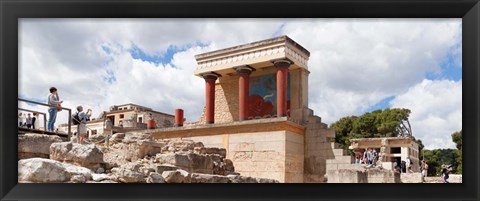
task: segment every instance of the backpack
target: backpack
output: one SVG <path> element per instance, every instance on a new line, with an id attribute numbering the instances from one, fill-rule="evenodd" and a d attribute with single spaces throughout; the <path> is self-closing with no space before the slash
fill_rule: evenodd
<path id="1" fill-rule="evenodd" d="M 80 123 L 79 115 L 77 114 L 79 114 L 77 111 L 76 113 L 72 115 L 72 123 L 75 125 L 79 125 Z"/>

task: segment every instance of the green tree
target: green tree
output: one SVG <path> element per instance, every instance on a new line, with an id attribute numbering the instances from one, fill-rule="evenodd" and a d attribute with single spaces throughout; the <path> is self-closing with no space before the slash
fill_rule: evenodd
<path id="1" fill-rule="evenodd" d="M 424 150 L 424 155 L 425 159 L 429 165 L 428 176 L 436 176 L 440 175 L 441 171 L 441 166 L 442 164 L 449 165 L 453 165 L 454 167 L 458 167 L 458 158 L 459 158 L 458 151 L 453 149 L 434 149 L 432 150 Z M 455 171 L 455 173 L 458 173 L 458 168 Z"/>
<path id="2" fill-rule="evenodd" d="M 398 128 L 404 121 L 408 121 L 410 110 L 401 108 L 395 108 L 391 109 L 377 110 L 370 112 L 368 112 L 358 117 L 354 116 L 350 116 L 344 117 L 330 125 L 336 132 L 335 142 L 339 143 L 342 148 L 347 150 L 352 155 L 352 151 L 347 149 L 350 145 L 350 140 L 356 138 L 390 137 L 394 137 L 400 135 Z M 423 144 L 421 144 L 422 148 L 423 150 Z"/>
<path id="3" fill-rule="evenodd" d="M 455 132 L 451 135 L 452 137 L 452 141 L 456 144 L 456 148 L 459 150 L 463 149 L 462 148 L 462 132 L 461 130 L 456 132 Z"/>
<path id="4" fill-rule="evenodd" d="M 462 130 L 455 132 L 452 135 L 452 140 L 456 145 L 458 157 L 457 160 L 458 165 L 457 168 L 457 173 L 461 174 L 462 172 Z"/>

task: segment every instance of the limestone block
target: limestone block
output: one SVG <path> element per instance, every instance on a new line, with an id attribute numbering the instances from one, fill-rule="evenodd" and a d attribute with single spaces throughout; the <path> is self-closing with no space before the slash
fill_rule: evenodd
<path id="1" fill-rule="evenodd" d="M 141 169 L 143 166 L 137 163 L 133 162 L 122 165 L 121 167 L 116 168 L 112 168 L 111 172 L 117 177 L 120 182 L 127 183 L 143 183 L 145 182 L 145 178 L 146 176 Z"/>
<path id="2" fill-rule="evenodd" d="M 304 136 L 300 135 L 287 131 L 286 136 L 285 134 L 286 140 L 287 142 L 291 142 L 301 144 L 305 143 L 304 142 Z"/>
<path id="3" fill-rule="evenodd" d="M 253 178 L 254 177 L 244 176 L 228 175 L 227 177 L 229 178 L 231 183 L 257 183 L 257 179 Z"/>
<path id="4" fill-rule="evenodd" d="M 263 161 L 278 161 L 284 159 L 284 157 L 282 153 L 281 152 L 271 151 L 254 151 L 256 152 L 252 152 L 252 161 L 256 162 Z"/>
<path id="5" fill-rule="evenodd" d="M 194 149 L 194 153 L 199 154 L 217 154 L 223 157 L 224 159 L 226 156 L 226 149 L 222 148 L 212 147 L 199 147 Z"/>
<path id="6" fill-rule="evenodd" d="M 231 144 L 229 146 L 229 151 L 253 151 L 254 147 L 254 143 L 250 143 L 244 142 L 243 143 Z"/>
<path id="7" fill-rule="evenodd" d="M 166 182 L 162 175 L 158 173 L 154 172 L 151 172 L 147 178 L 146 182 L 149 183 L 164 183 Z"/>
<path id="8" fill-rule="evenodd" d="M 289 142 L 287 141 L 285 146 L 286 153 L 296 154 L 300 154 L 303 155 L 304 153 L 304 147 L 303 143 L 297 143 Z"/>
<path id="9" fill-rule="evenodd" d="M 73 183 L 84 183 L 86 182 L 86 178 L 82 175 L 76 175 L 72 176 L 70 181 Z"/>
<path id="10" fill-rule="evenodd" d="M 191 183 L 230 183 L 230 179 L 226 176 L 223 176 L 206 174 L 192 173 L 191 176 Z"/>
<path id="11" fill-rule="evenodd" d="M 27 159 L 23 159 L 18 161 L 18 180 L 21 184 L 22 182 L 49 183 L 57 183 L 70 181 L 73 176 L 78 175 L 82 175 L 87 181 L 92 177 L 93 172 L 87 168 L 64 163 L 59 162 L 54 160 L 41 158 L 31 158 Z"/>
<path id="12" fill-rule="evenodd" d="M 249 169 L 251 170 L 259 172 L 264 171 L 270 172 L 279 171 L 285 171 L 285 163 L 283 162 L 253 162 L 252 165 L 253 168 Z"/>
<path id="13" fill-rule="evenodd" d="M 54 160 L 78 165 L 92 169 L 97 169 L 102 166 L 100 164 L 104 162 L 103 159 L 103 154 L 94 144 L 90 144 L 84 145 L 75 143 L 67 142 L 61 142 L 59 143 L 55 143 L 51 144 L 50 149 L 50 158 Z"/>
<path id="14" fill-rule="evenodd" d="M 253 152 L 251 151 L 237 151 L 235 152 L 231 152 L 232 154 L 232 161 L 234 161 L 236 165 L 236 163 L 242 161 L 250 161 L 252 160 Z"/>
<path id="15" fill-rule="evenodd" d="M 328 183 L 367 183 L 367 174 L 361 171 L 348 169 L 340 169 L 338 170 L 327 170 Z"/>
<path id="16" fill-rule="evenodd" d="M 331 148 L 334 149 L 340 149 L 340 144 L 333 142 L 331 143 L 329 144 L 331 144 Z"/>
<path id="17" fill-rule="evenodd" d="M 187 171 L 181 170 L 177 170 L 173 171 L 165 171 L 162 173 L 162 177 L 165 179 L 166 183 L 189 183 L 191 182 L 191 178 L 190 175 Z"/>
<path id="18" fill-rule="evenodd" d="M 352 156 L 346 155 L 348 156 L 336 156 L 335 158 L 335 162 L 341 164 L 350 164 L 354 163 L 354 157 Z"/>
<path id="19" fill-rule="evenodd" d="M 273 151 L 284 152 L 285 150 L 285 141 L 269 141 L 265 142 L 256 142 L 254 145 L 254 151 Z"/>
<path id="20" fill-rule="evenodd" d="M 338 165 L 336 164 L 327 164 L 326 166 L 326 170 L 327 172 L 331 170 L 338 170 Z"/>
<path id="21" fill-rule="evenodd" d="M 62 139 L 58 136 L 54 135 L 34 134 L 27 133 L 27 134 L 18 136 L 18 153 L 19 159 L 34 158 L 49 158 L 50 152 L 50 147 L 52 143 L 62 142 Z"/>
<path id="22" fill-rule="evenodd" d="M 333 152 L 335 156 L 342 156 L 347 155 L 347 151 L 343 149 L 333 149 Z"/>
<path id="23" fill-rule="evenodd" d="M 401 181 L 401 183 L 423 183 L 423 177 L 421 173 L 401 173 L 400 177 Z"/>
<path id="24" fill-rule="evenodd" d="M 303 177 L 304 179 L 303 172 L 295 173 L 291 173 L 287 172 L 286 174 L 285 172 L 285 178 L 284 182 L 287 183 L 303 183 Z"/>
<path id="25" fill-rule="evenodd" d="M 169 153 L 165 154 L 157 154 L 155 160 L 157 162 L 163 164 L 168 164 L 176 166 L 183 168 L 189 168 L 193 165 L 192 164 L 188 156 L 189 155 L 182 154 Z"/>

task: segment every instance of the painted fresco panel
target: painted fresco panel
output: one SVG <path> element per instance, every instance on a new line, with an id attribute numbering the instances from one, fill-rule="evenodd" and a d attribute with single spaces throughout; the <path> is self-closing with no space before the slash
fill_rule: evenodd
<path id="1" fill-rule="evenodd" d="M 267 118 L 276 115 L 276 81 L 276 74 L 269 74 L 250 78 L 249 99 L 249 118 Z M 289 115 L 290 101 L 290 74 L 289 72 L 287 82 L 287 115 Z"/>

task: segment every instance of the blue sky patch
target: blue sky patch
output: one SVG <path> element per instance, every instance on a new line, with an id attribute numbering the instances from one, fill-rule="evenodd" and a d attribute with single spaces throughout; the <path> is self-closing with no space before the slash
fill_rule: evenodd
<path id="1" fill-rule="evenodd" d="M 271 37 L 278 37 L 282 35 L 284 27 L 285 27 L 286 23 L 282 23 L 272 35 Z"/>
<path id="2" fill-rule="evenodd" d="M 172 60 L 174 55 L 178 52 L 184 51 L 194 46 L 196 46 L 205 47 L 209 45 L 204 43 L 198 42 L 196 42 L 196 43 L 179 47 L 178 46 L 170 45 L 165 52 L 161 53 L 163 54 L 150 55 L 145 52 L 137 46 L 138 45 L 133 44 L 131 50 L 130 48 L 129 52 L 134 59 L 140 59 L 140 60 L 156 64 L 161 64 L 165 65 L 166 64 L 171 63 Z"/>
<path id="3" fill-rule="evenodd" d="M 19 98 L 31 101 L 42 103 L 47 103 L 47 97 L 45 97 L 45 99 L 32 98 L 21 95 L 19 95 Z M 21 102 L 22 103 L 23 103 L 29 106 L 40 106 L 36 104 L 35 104 L 22 101 Z M 20 101 L 18 102 L 20 103 Z"/>
<path id="4" fill-rule="evenodd" d="M 366 111 L 362 112 L 362 114 L 366 112 L 371 112 L 376 110 L 388 108 L 390 107 L 390 102 L 396 97 L 394 96 L 390 96 L 388 97 L 383 99 L 374 105 L 368 108 Z"/>
<path id="5" fill-rule="evenodd" d="M 444 59 L 440 65 L 441 68 L 441 72 L 427 72 L 425 76 L 427 79 L 432 80 L 451 80 L 458 81 L 462 79 L 462 65 L 457 62 L 460 58 L 456 58 L 460 56 L 454 54 L 450 51 L 449 53 L 445 59 Z"/>
<path id="6" fill-rule="evenodd" d="M 103 80 L 108 83 L 111 84 L 112 84 L 116 81 L 116 77 L 114 72 L 110 70 L 106 70 L 107 75 L 103 76 Z"/>

